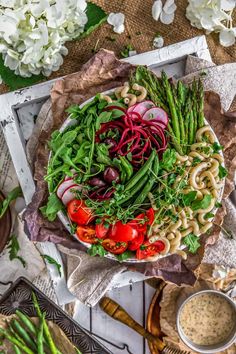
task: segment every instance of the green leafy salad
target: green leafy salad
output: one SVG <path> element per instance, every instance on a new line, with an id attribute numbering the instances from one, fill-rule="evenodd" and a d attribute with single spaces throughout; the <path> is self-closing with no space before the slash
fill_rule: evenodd
<path id="1" fill-rule="evenodd" d="M 145 67 L 139 66 L 131 75 L 128 82 L 107 94 L 99 93 L 83 106 L 76 105 L 69 108 L 69 123 L 63 131 L 56 131 L 52 134 L 49 145 L 51 151 L 46 178 L 50 194 L 47 205 L 40 210 L 52 222 L 59 211 L 67 215 L 72 234 L 81 242 L 90 247 L 88 251 L 91 256 L 111 254 L 120 261 L 131 259 L 152 261 L 164 255 L 176 253 L 186 259 L 188 252 L 195 253 L 200 246 L 200 236 L 211 230 L 227 172 L 223 165 L 222 147 L 204 117 L 204 94 L 202 82 L 194 80 L 188 87 L 180 81 L 176 84 L 169 80 L 163 71 L 159 79 Z"/>

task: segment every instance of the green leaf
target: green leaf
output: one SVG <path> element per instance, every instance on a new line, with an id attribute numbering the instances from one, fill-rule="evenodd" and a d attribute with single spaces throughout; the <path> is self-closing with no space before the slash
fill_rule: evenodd
<path id="1" fill-rule="evenodd" d="M 84 31 L 77 39 L 80 39 L 86 37 L 96 29 L 103 23 L 106 21 L 107 17 L 107 15 L 103 9 L 97 5 L 91 2 L 88 2 L 87 4 L 87 8 L 86 12 L 88 19 L 88 21 L 85 26 Z"/>
<path id="2" fill-rule="evenodd" d="M 160 165 L 161 168 L 167 171 L 169 171 L 173 170 L 173 167 L 176 161 L 176 151 L 173 149 L 168 148 L 164 153 Z"/>
<path id="3" fill-rule="evenodd" d="M 222 207 L 222 203 L 218 202 L 216 202 L 215 205 L 216 208 L 218 208 Z"/>
<path id="4" fill-rule="evenodd" d="M 21 196 L 22 196 L 22 192 L 20 187 L 19 186 L 15 188 L 10 192 L 9 192 L 6 198 L 0 204 L 0 218 L 4 215 L 11 202 L 17 198 Z"/>
<path id="5" fill-rule="evenodd" d="M 129 57 L 129 52 L 134 50 L 133 46 L 131 44 L 127 44 L 124 48 L 120 53 L 121 57 L 125 58 Z"/>
<path id="6" fill-rule="evenodd" d="M 196 191 L 190 191 L 189 193 L 185 194 L 182 195 L 182 199 L 185 206 L 190 206 L 193 201 L 195 200 L 197 193 Z"/>
<path id="7" fill-rule="evenodd" d="M 210 195 L 205 195 L 202 200 L 197 200 L 193 201 L 192 205 L 191 206 L 191 207 L 194 211 L 200 209 L 204 209 L 208 208 L 211 202 L 212 196 Z"/>
<path id="8" fill-rule="evenodd" d="M 206 219 L 206 220 L 211 218 L 214 217 L 214 214 L 210 212 L 209 212 L 205 214 L 204 219 Z"/>
<path id="9" fill-rule="evenodd" d="M 20 256 L 18 256 L 18 253 L 20 249 L 19 243 L 17 238 L 16 235 L 12 234 L 8 244 L 7 249 L 9 249 L 9 258 L 11 261 L 15 259 L 18 259 L 22 264 L 25 269 L 26 266 L 26 261 Z"/>
<path id="10" fill-rule="evenodd" d="M 223 146 L 218 144 L 217 142 L 214 142 L 212 146 L 213 150 L 214 153 L 218 153 L 219 151 L 223 149 Z"/>
<path id="11" fill-rule="evenodd" d="M 95 256 L 98 255 L 102 257 L 104 257 L 107 253 L 107 252 L 103 247 L 101 244 L 92 244 L 92 246 L 88 249 L 87 253 L 91 256 Z"/>
<path id="12" fill-rule="evenodd" d="M 49 196 L 47 205 L 40 208 L 41 213 L 42 211 L 43 216 L 47 218 L 49 221 L 53 221 L 56 219 L 57 215 L 58 212 L 64 208 L 63 204 L 61 202 L 58 198 L 55 193 L 53 193 Z"/>
<path id="13" fill-rule="evenodd" d="M 220 165 L 219 168 L 219 178 L 222 179 L 228 175 L 228 171 L 224 167 Z"/>
<path id="14" fill-rule="evenodd" d="M 117 260 L 120 262 L 122 262 L 128 259 L 129 258 L 135 257 L 134 256 L 134 252 L 128 250 L 123 253 L 116 256 Z"/>
<path id="15" fill-rule="evenodd" d="M 185 237 L 184 236 L 183 243 L 188 247 L 188 251 L 194 254 L 198 249 L 201 246 L 199 242 L 199 237 L 193 234 L 190 234 Z"/>
<path id="16" fill-rule="evenodd" d="M 55 259 L 48 255 L 41 255 L 42 258 L 46 260 L 49 264 L 55 265 L 55 266 L 57 269 L 60 276 L 60 278 L 62 274 L 61 273 L 61 264 L 58 263 Z"/>
<path id="17" fill-rule="evenodd" d="M 4 65 L 4 61 L 1 55 L 0 56 L 0 76 L 5 84 L 9 86 L 10 90 L 16 90 L 23 87 L 30 86 L 44 79 L 44 75 L 34 75 L 30 77 L 26 78 L 20 76 L 15 74 L 14 72 Z"/>
<path id="18" fill-rule="evenodd" d="M 201 161 L 201 159 L 197 157 L 194 157 L 192 162 L 192 166 L 194 166 L 200 163 Z"/>

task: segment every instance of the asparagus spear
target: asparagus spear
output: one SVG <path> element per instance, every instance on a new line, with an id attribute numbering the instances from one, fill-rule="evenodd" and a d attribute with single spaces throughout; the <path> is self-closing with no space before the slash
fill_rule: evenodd
<path id="1" fill-rule="evenodd" d="M 204 126 L 204 90 L 203 85 L 200 79 L 199 80 L 198 84 L 199 90 L 198 89 L 199 95 L 199 106 L 198 123 L 198 128 L 200 128 Z"/>
<path id="2" fill-rule="evenodd" d="M 167 102 L 168 102 L 171 115 L 171 122 L 174 134 L 175 134 L 177 143 L 181 142 L 180 141 L 180 129 L 178 121 L 178 117 L 175 105 L 174 99 L 172 93 L 171 86 L 168 80 L 166 73 L 163 70 L 162 72 L 162 81 L 167 97 Z"/>
<path id="3" fill-rule="evenodd" d="M 1 327 L 0 330 L 0 334 L 3 334 L 7 340 L 11 342 L 12 344 L 16 345 L 19 349 L 23 350 L 26 354 L 36 354 L 33 351 L 24 344 L 21 343 L 23 342 L 18 341 L 15 337 L 11 336 L 7 331 L 2 329 Z"/>
<path id="4" fill-rule="evenodd" d="M 49 346 L 51 353 L 52 354 L 58 354 L 58 352 L 49 330 L 47 323 L 42 313 L 40 308 L 35 294 L 33 293 L 32 292 L 33 303 L 37 313 L 38 317 L 43 320 L 43 328 L 47 342 Z"/>

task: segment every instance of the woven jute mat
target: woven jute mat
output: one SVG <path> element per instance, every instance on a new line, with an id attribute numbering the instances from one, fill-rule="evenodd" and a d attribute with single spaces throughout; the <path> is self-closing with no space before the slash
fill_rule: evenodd
<path id="1" fill-rule="evenodd" d="M 65 58 L 64 63 L 60 70 L 53 74 L 49 79 L 62 76 L 79 70 L 84 63 L 94 54 L 94 49 L 104 48 L 114 51 L 118 57 L 125 45 L 130 44 L 140 53 L 154 49 L 152 44 L 154 36 L 159 33 L 164 37 L 165 45 L 168 45 L 188 39 L 198 35 L 204 34 L 205 32 L 192 27 L 185 16 L 188 0 L 176 0 L 177 8 L 174 22 L 168 26 L 153 20 L 151 11 L 153 0 L 94 0 L 92 1 L 102 7 L 107 13 L 114 12 L 121 12 L 125 14 L 125 32 L 120 35 L 116 35 L 112 30 L 111 26 L 105 23 L 88 37 L 78 41 L 68 42 L 67 46 L 69 50 L 69 54 Z M 236 45 L 226 48 L 220 46 L 217 34 L 207 36 L 208 45 L 212 56 L 213 61 L 217 64 L 236 61 Z M 7 85 L 0 85 L 0 94 L 8 91 Z M 110 38 L 115 38 L 114 42 Z M 235 19 L 236 21 L 236 14 L 234 14 Z"/>

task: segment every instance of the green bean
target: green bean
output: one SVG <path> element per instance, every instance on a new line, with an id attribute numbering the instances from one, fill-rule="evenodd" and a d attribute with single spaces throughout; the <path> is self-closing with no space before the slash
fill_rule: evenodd
<path id="1" fill-rule="evenodd" d="M 33 335 L 36 335 L 36 330 L 34 325 L 28 316 L 23 313 L 19 310 L 16 310 L 16 314 L 21 321 L 29 330 Z"/>
<path id="2" fill-rule="evenodd" d="M 140 191 L 143 186 L 147 181 L 149 177 L 149 175 L 147 172 L 146 175 L 142 178 L 138 180 L 138 181 L 134 187 L 128 191 L 128 195 L 123 199 L 121 199 L 120 201 L 116 202 L 121 205 L 125 203 L 133 197 L 136 193 Z"/>
<path id="3" fill-rule="evenodd" d="M 15 331 L 22 339 L 25 343 L 26 344 L 30 347 L 35 350 L 37 350 L 36 346 L 34 342 L 26 331 L 17 320 L 13 319 L 12 322 L 11 322 Z"/>
<path id="4" fill-rule="evenodd" d="M 148 194 L 151 190 L 152 189 L 155 182 L 155 176 L 153 175 L 151 175 L 148 180 L 148 181 L 142 191 L 139 195 L 134 202 L 134 206 L 138 206 L 136 207 L 138 208 L 140 204 L 141 205 L 147 196 Z M 155 175 L 159 174 L 158 173 L 159 167 L 159 159 L 157 153 L 153 163 L 153 171 L 155 171 Z"/>
<path id="5" fill-rule="evenodd" d="M 37 350 L 38 354 L 44 354 L 43 338 L 44 330 L 43 332 L 44 326 L 43 328 L 44 323 L 43 325 L 43 320 L 45 320 L 45 314 L 43 314 L 41 320 L 40 318 L 40 323 L 39 330 L 37 336 Z"/>
<path id="6" fill-rule="evenodd" d="M 133 167 L 127 160 L 124 156 L 121 156 L 119 157 L 124 168 L 126 173 L 127 179 L 128 180 L 130 180 L 131 176 L 132 178 L 133 172 Z"/>
<path id="7" fill-rule="evenodd" d="M 125 192 L 129 190 L 134 186 L 135 186 L 138 181 L 147 173 L 151 166 L 155 156 L 156 156 L 156 150 L 153 150 L 149 158 L 140 169 L 129 181 L 125 187 L 124 192 Z"/>
<path id="8" fill-rule="evenodd" d="M 14 337 L 10 335 L 7 331 L 2 329 L 1 327 L 0 330 L 0 334 L 3 334 L 7 340 L 13 344 L 14 344 L 19 348 L 25 352 L 27 354 L 35 354 L 35 352 L 34 352 L 24 344 L 23 344 Z"/>
<path id="9" fill-rule="evenodd" d="M 13 346 L 15 353 L 16 354 L 22 354 L 21 350 L 15 345 Z"/>

